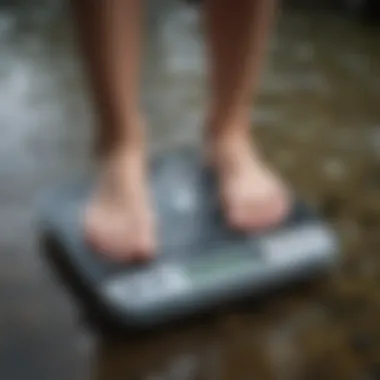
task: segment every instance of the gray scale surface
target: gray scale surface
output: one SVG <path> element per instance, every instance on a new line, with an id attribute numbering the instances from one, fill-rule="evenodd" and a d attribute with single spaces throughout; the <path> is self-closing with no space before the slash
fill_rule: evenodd
<path id="1" fill-rule="evenodd" d="M 78 277 L 96 302 L 111 316 L 126 325 L 149 326 L 207 309 L 241 297 L 307 277 L 332 265 L 337 259 L 338 247 L 335 235 L 329 226 L 302 202 L 294 202 L 293 212 L 282 225 L 263 233 L 248 235 L 230 231 L 223 218 L 216 193 L 215 182 L 211 173 L 203 167 L 197 154 L 192 149 L 179 149 L 156 158 L 152 163 L 151 174 L 151 189 L 157 213 L 160 244 L 156 259 L 147 264 L 139 265 L 117 264 L 107 261 L 98 253 L 93 252 L 84 242 L 81 219 L 84 204 L 92 186 L 91 181 L 78 181 L 62 187 L 45 198 L 42 207 L 43 233 L 52 237 L 60 246 L 60 254 L 72 269 L 73 275 Z"/>

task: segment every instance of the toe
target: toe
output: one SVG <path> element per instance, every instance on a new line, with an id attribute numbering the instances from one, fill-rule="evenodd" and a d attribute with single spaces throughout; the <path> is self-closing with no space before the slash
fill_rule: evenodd
<path id="1" fill-rule="evenodd" d="M 130 227 L 132 238 L 131 242 L 132 246 L 132 254 L 135 259 L 142 260 L 148 259 L 152 258 L 156 248 L 155 244 L 154 225 L 153 217 L 150 215 L 149 211 L 145 210 L 146 211 L 141 211 L 134 214 L 133 222 L 133 226 Z"/>
<path id="2" fill-rule="evenodd" d="M 255 217 L 252 223 L 254 228 L 261 229 L 270 228 L 275 226 L 282 222 L 286 216 L 287 210 L 287 204 L 288 204 L 285 192 L 278 183 L 263 199 L 258 199 L 255 206 L 256 212 L 254 213 Z"/>
<path id="3" fill-rule="evenodd" d="M 289 208 L 287 194 L 281 185 L 275 182 L 262 183 L 262 179 L 259 181 L 253 181 L 237 188 L 230 187 L 229 191 L 224 194 L 224 205 L 229 222 L 232 228 L 246 231 L 251 230 L 259 230 L 272 227 L 280 223 L 286 216 Z"/>
<path id="4" fill-rule="evenodd" d="M 245 229 L 247 226 L 247 213 L 243 205 L 238 203 L 239 202 L 230 202 L 229 205 L 226 201 L 226 207 L 227 211 L 226 211 L 229 223 L 233 229 Z"/>
<path id="5" fill-rule="evenodd" d="M 235 183 L 231 181 L 232 182 L 222 184 L 222 205 L 225 211 L 225 214 L 227 221 L 232 228 L 237 229 L 244 229 L 246 224 L 246 203 L 244 200 L 245 197 L 243 195 L 235 185 Z"/>
<path id="6" fill-rule="evenodd" d="M 118 261 L 123 260 L 128 260 L 131 256 L 131 252 L 130 241 L 126 235 L 126 230 L 127 232 L 125 221 L 121 219 L 121 216 L 116 213 L 99 206 L 90 206 L 85 216 L 85 231 L 87 243 L 90 245 L 95 252 L 107 258 Z"/>

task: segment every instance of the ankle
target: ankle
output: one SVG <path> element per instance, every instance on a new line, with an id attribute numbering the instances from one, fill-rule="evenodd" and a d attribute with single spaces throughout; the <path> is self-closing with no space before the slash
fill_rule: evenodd
<path id="1" fill-rule="evenodd" d="M 251 117 L 250 116 L 250 108 L 244 107 L 234 110 L 229 110 L 229 116 L 221 112 L 211 114 L 211 116 L 207 119 L 206 130 L 206 137 L 208 141 L 220 143 L 231 141 L 239 141 L 242 139 L 246 139 L 250 134 Z"/>
<path id="2" fill-rule="evenodd" d="M 238 128 L 232 129 L 226 129 L 217 133 L 210 134 L 205 142 L 206 156 L 206 160 L 209 164 L 218 166 L 227 167 L 248 158 L 257 162 L 262 161 L 262 157 L 259 149 L 249 128 Z"/>
<path id="3" fill-rule="evenodd" d="M 220 130 L 213 131 L 208 134 L 207 138 L 206 143 L 209 149 L 216 153 L 236 152 L 242 151 L 242 149 L 249 148 L 251 147 L 252 137 L 249 128 L 243 128 L 239 126 L 234 128 L 227 128 Z"/>
<path id="4" fill-rule="evenodd" d="M 130 152 L 136 154 L 145 150 L 146 140 L 146 125 L 143 117 L 139 116 L 137 117 L 130 118 L 117 126 L 115 123 L 102 127 L 100 131 L 105 131 L 98 136 L 96 148 L 98 154 L 102 157 L 107 157 L 116 155 L 120 153 Z"/>

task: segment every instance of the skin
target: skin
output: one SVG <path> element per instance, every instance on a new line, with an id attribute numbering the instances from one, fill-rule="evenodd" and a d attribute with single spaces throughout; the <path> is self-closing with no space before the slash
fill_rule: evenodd
<path id="1" fill-rule="evenodd" d="M 73 0 L 73 9 L 77 21 L 78 31 L 99 118 L 98 151 L 101 155 L 102 169 L 98 184 L 87 204 L 84 215 L 84 225 L 87 239 L 96 249 L 114 260 L 148 259 L 154 256 L 157 239 L 155 232 L 155 221 L 148 189 L 145 135 L 146 125 L 143 111 L 140 105 L 140 86 L 142 10 L 140 0 Z M 281 222 L 288 212 L 289 198 L 285 187 L 277 174 L 269 168 L 262 157 L 251 132 L 251 120 L 252 98 L 256 93 L 271 24 L 275 11 L 275 0 L 241 0 L 232 4 L 230 0 L 205 0 L 204 8 L 206 37 L 208 42 L 209 104 L 204 131 L 205 160 L 214 167 L 219 182 L 220 196 L 226 217 L 232 228 L 247 230 L 263 229 Z"/>

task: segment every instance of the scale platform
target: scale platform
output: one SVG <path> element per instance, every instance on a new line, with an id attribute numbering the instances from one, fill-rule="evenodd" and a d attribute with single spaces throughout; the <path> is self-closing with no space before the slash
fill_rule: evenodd
<path id="1" fill-rule="evenodd" d="M 121 326 L 142 328 L 150 327 L 209 310 L 235 300 L 310 277 L 325 270 L 335 263 L 338 255 L 338 246 L 335 234 L 328 225 L 310 208 L 301 202 L 294 202 L 293 210 L 286 222 L 276 228 L 260 234 L 242 234 L 230 230 L 223 219 L 212 174 L 203 167 L 197 154 L 190 149 L 180 149 L 157 157 L 151 164 L 151 186 L 158 222 L 160 246 L 155 259 L 148 263 L 140 264 L 117 264 L 108 261 L 90 249 L 84 242 L 80 213 L 92 187 L 91 181 L 81 181 L 64 186 L 44 199 L 42 225 L 45 242 L 49 242 L 44 249 L 50 258 L 54 258 L 55 268 L 64 273 L 66 283 L 72 285 L 83 304 L 96 309 L 102 317 Z"/>

